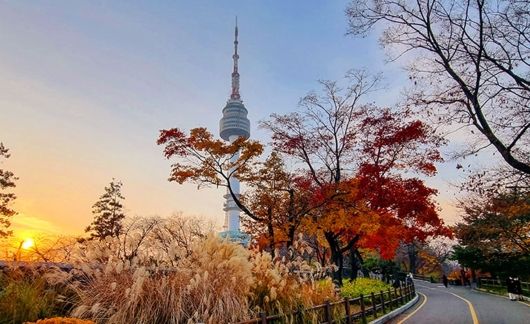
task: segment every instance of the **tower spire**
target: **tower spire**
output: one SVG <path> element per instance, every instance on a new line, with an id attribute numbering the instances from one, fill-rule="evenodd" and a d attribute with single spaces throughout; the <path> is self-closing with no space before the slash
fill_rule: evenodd
<path id="1" fill-rule="evenodd" d="M 238 32 L 237 17 L 236 15 L 235 22 L 235 28 L 234 53 L 232 57 L 233 59 L 232 85 L 232 90 L 230 98 L 232 100 L 240 100 L 239 85 L 239 78 L 240 76 L 238 70 L 238 61 L 239 57 L 238 52 Z"/>

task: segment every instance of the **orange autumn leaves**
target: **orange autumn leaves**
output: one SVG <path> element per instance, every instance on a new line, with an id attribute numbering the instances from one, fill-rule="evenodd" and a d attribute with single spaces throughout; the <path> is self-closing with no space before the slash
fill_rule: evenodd
<path id="1" fill-rule="evenodd" d="M 164 156 L 178 160 L 172 167 L 170 181 L 195 183 L 199 185 L 214 185 L 227 187 L 237 205 L 247 217 L 246 226 L 258 240 L 272 251 L 277 247 L 290 247 L 300 233 L 313 243 L 315 248 L 325 250 L 323 257 L 331 259 L 341 269 L 345 255 L 366 246 L 375 249 L 384 257 L 390 258 L 400 242 L 423 241 L 429 236 L 451 235 L 438 215 L 434 197 L 437 191 L 426 186 L 418 176 L 433 176 L 436 172 L 435 163 L 442 161 L 438 148 L 443 142 L 432 129 L 407 111 L 396 111 L 362 103 L 367 94 L 376 90 L 379 78 L 361 70 L 351 70 L 346 75 L 344 85 L 337 81 L 320 81 L 322 92 L 311 92 L 300 100 L 300 110 L 284 115 L 274 114 L 260 125 L 272 133 L 272 152 L 268 158 L 262 157 L 263 147 L 259 142 L 241 139 L 229 143 L 216 139 L 205 128 L 194 128 L 187 134 L 178 129 L 163 130 L 157 143 L 165 145 Z M 235 176 L 239 178 L 245 189 L 241 196 L 232 194 L 230 179 Z"/>
<path id="2" fill-rule="evenodd" d="M 225 180 L 232 176 L 229 170 L 236 170 L 233 172 L 241 172 L 245 171 L 255 158 L 259 157 L 263 151 L 263 147 L 260 143 L 240 138 L 231 143 L 218 139 L 214 139 L 212 134 L 205 128 L 195 128 L 191 130 L 189 135 L 176 128 L 162 131 L 157 142 L 160 145 L 165 145 L 164 154 L 168 159 L 177 156 L 183 159 L 184 163 L 176 163 L 172 165 L 172 169 L 169 181 L 174 181 L 181 184 L 188 181 L 196 183 L 200 185 L 211 184 L 219 186 L 223 186 Z M 241 154 L 235 162 L 230 159 L 239 152 Z"/>
<path id="3" fill-rule="evenodd" d="M 280 154 L 274 152 L 264 161 L 260 160 L 264 147 L 256 141 L 240 139 L 230 143 L 216 139 L 204 128 L 191 129 L 189 135 L 178 129 L 162 131 L 158 143 L 166 145 L 164 152 L 167 158 L 177 158 L 178 162 L 172 165 L 170 181 L 181 183 L 190 182 L 202 185 L 230 186 L 229 178 L 236 176 L 247 186 L 247 190 L 238 199 L 243 211 L 251 219 L 245 223 L 261 244 L 273 249 L 284 244 L 290 245 L 299 233 L 315 236 L 322 245 L 326 244 L 323 232 L 335 232 L 341 240 L 346 241 L 357 237 L 357 246 L 377 249 L 383 257 L 391 257 L 401 241 L 437 233 L 444 228 L 436 213 L 436 208 L 430 197 L 436 192 L 426 187 L 418 179 L 408 180 L 384 177 L 384 173 L 390 171 L 387 165 L 366 163 L 354 177 L 339 183 L 317 186 L 308 173 L 287 170 Z M 408 228 L 399 218 L 407 218 L 409 214 L 414 214 Z M 425 224 L 430 224 L 433 230 L 425 231 Z M 242 154 L 236 160 L 232 159 L 238 151 Z"/>

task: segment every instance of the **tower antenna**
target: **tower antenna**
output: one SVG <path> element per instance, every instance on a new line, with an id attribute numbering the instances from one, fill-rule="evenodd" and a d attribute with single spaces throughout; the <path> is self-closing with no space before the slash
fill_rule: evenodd
<path id="1" fill-rule="evenodd" d="M 232 84 L 232 90 L 230 98 L 232 100 L 240 100 L 239 86 L 239 82 L 240 76 L 238 70 L 238 61 L 239 57 L 238 52 L 238 32 L 237 15 L 235 18 L 235 31 L 234 48 L 233 61 Z"/>

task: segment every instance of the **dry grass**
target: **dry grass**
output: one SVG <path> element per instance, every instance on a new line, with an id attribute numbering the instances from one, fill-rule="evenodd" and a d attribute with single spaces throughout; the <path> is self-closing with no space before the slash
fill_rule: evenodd
<path id="1" fill-rule="evenodd" d="M 302 307 L 307 307 L 331 298 L 335 298 L 333 286 L 330 281 L 316 281 L 308 265 L 298 257 L 290 261 L 272 260 L 270 254 L 250 251 L 241 246 L 211 235 L 204 240 L 194 243 L 186 257 L 180 256 L 176 265 L 170 268 L 150 265 L 143 260 L 123 261 L 108 257 L 103 259 L 100 251 L 91 250 L 91 255 L 97 260 L 107 259 L 105 267 L 98 266 L 99 262 L 83 261 L 83 273 L 87 274 L 85 278 L 77 281 L 74 286 L 78 296 L 78 302 L 71 316 L 93 320 L 99 323 L 184 323 L 191 322 L 218 323 L 233 322 L 255 317 L 259 311 L 265 311 L 270 314 L 287 313 Z M 162 262 L 155 262 L 159 264 L 169 264 Z"/>

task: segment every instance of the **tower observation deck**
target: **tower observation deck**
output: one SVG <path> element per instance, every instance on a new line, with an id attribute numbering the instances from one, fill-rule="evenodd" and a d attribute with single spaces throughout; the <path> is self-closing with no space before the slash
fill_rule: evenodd
<path id="1" fill-rule="evenodd" d="M 234 136 L 239 137 L 249 138 L 250 134 L 250 122 L 247 116 L 248 112 L 241 99 L 239 91 L 239 84 L 240 76 L 238 70 L 238 61 L 239 57 L 238 52 L 238 31 L 237 22 L 236 20 L 234 46 L 232 79 L 232 89 L 230 97 L 226 105 L 223 109 L 223 116 L 220 121 L 220 134 L 221 138 L 227 141 L 231 141 L 230 137 Z"/>
<path id="2" fill-rule="evenodd" d="M 241 99 L 239 91 L 239 83 L 240 77 L 238 69 L 238 32 L 237 19 L 236 17 L 234 48 L 233 61 L 233 71 L 231 75 L 231 94 L 225 106 L 222 111 L 223 115 L 220 121 L 220 135 L 223 140 L 232 142 L 241 137 L 246 139 L 250 137 L 250 122 L 247 116 L 248 112 Z M 221 236 L 230 238 L 246 245 L 249 240 L 248 236 L 240 231 L 240 211 L 228 189 L 224 196 L 225 200 L 224 207 L 225 214 L 224 231 Z M 239 198 L 240 192 L 240 183 L 236 176 L 230 179 L 230 185 L 235 196 Z M 239 157 L 239 152 L 233 156 L 231 162 L 235 162 Z"/>

